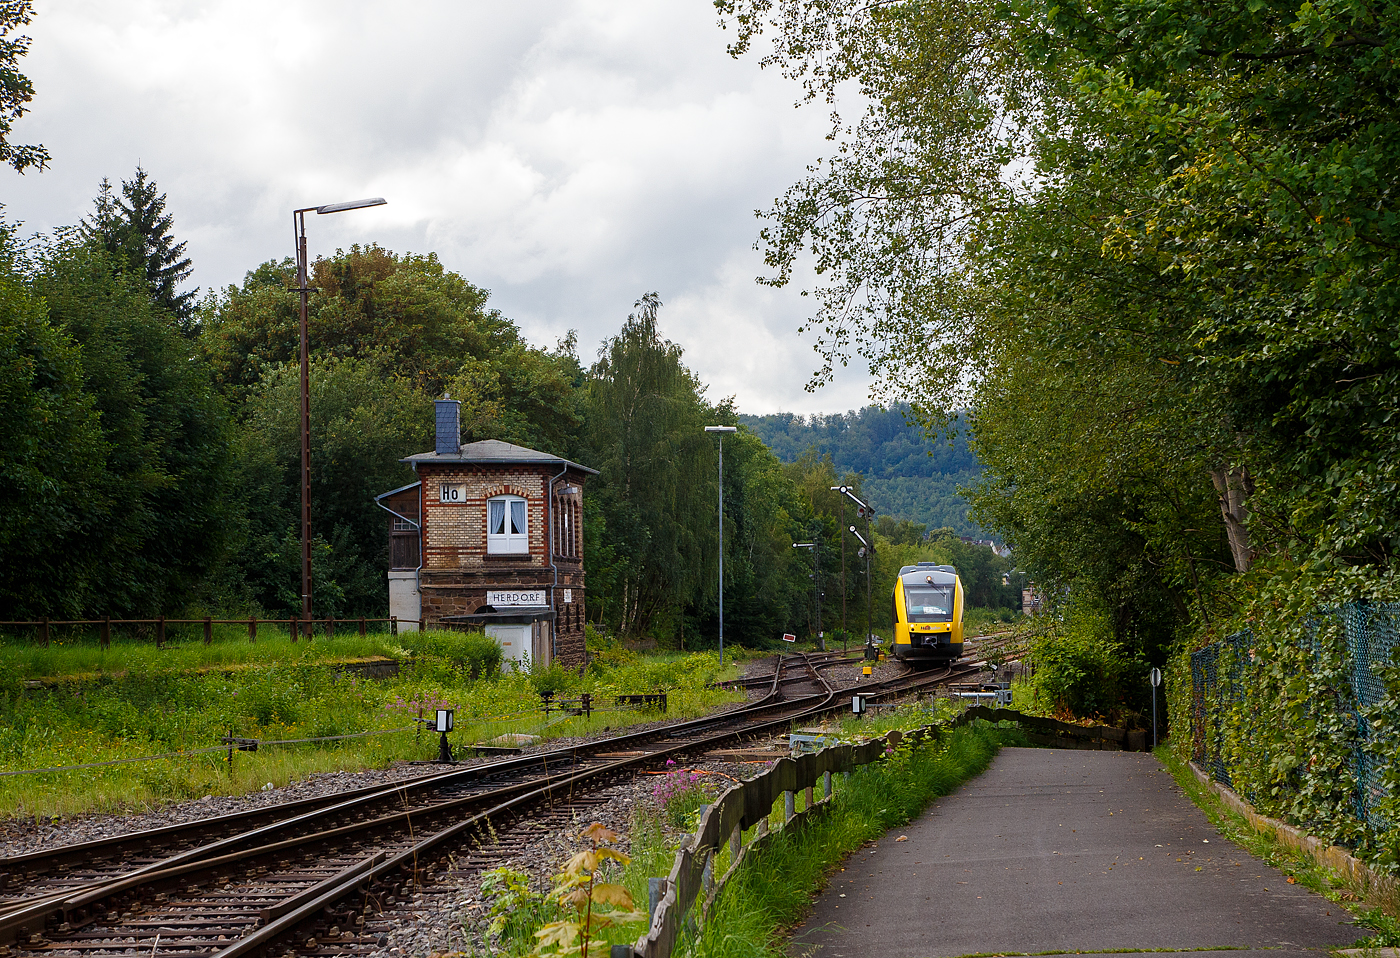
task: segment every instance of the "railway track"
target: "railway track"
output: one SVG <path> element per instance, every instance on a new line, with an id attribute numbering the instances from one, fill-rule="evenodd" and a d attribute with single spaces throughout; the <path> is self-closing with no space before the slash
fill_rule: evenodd
<path id="1" fill-rule="evenodd" d="M 829 651 L 823 652 L 804 653 L 812 667 L 819 670 L 852 663 L 860 660 L 860 652 L 848 652 Z M 767 687 L 773 679 L 771 675 L 762 674 L 714 683 L 720 688 L 752 690 Z M 809 680 L 803 675 L 788 675 L 779 679 L 780 684 L 785 684 Z"/>
<path id="2" fill-rule="evenodd" d="M 0 859 L 0 958 L 133 955 L 232 958 L 247 955 L 360 955 L 375 949 L 383 928 L 382 914 L 451 872 L 454 878 L 493 866 L 541 831 L 584 814 L 602 788 L 664 762 L 763 734 L 845 704 L 821 674 L 828 657 L 782 656 L 760 700 L 732 711 L 573 747 L 424 775 L 401 783 Z M 908 673 L 846 689 L 878 697 L 915 691 L 958 677 L 954 667 L 939 673 Z M 804 681 L 819 691 L 804 692 Z"/>

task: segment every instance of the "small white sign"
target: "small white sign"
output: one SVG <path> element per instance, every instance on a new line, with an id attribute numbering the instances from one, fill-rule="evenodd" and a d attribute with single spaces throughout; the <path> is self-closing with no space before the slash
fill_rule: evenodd
<path id="1" fill-rule="evenodd" d="M 563 592 L 564 598 L 563 600 L 565 604 L 572 604 L 572 589 L 564 589 Z"/>
<path id="2" fill-rule="evenodd" d="M 545 592 L 541 590 L 516 590 L 512 591 L 487 591 L 487 603 L 495 608 L 510 607 L 538 607 L 546 605 Z"/>
<path id="3" fill-rule="evenodd" d="M 467 498 L 466 483 L 441 483 L 439 490 L 439 504 L 465 504 Z"/>

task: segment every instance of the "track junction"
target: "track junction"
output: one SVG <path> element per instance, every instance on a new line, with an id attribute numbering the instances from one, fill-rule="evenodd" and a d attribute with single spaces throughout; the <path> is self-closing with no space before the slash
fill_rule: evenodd
<path id="1" fill-rule="evenodd" d="M 981 663 L 962 663 L 933 672 L 906 671 L 836 691 L 822 671 L 852 661 L 837 652 L 779 655 L 773 673 L 742 682 L 758 700 L 711 716 L 463 768 L 444 767 L 414 779 L 0 859 L 0 958 L 95 958 L 138 954 L 158 958 L 236 958 L 247 955 L 364 955 L 375 951 L 393 910 L 422 888 L 494 867 L 540 836 L 586 814 L 605 788 L 667 762 L 773 735 L 803 721 L 850 707 L 850 694 L 878 700 L 910 696 L 975 675 Z"/>

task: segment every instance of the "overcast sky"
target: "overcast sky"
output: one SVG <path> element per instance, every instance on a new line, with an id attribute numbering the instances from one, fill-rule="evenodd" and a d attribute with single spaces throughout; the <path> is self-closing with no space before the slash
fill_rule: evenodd
<path id="1" fill-rule="evenodd" d="M 200 288 L 223 288 L 263 261 L 292 255 L 291 209 L 380 194 L 390 205 L 308 220 L 312 257 L 355 243 L 375 242 L 396 251 L 437 252 L 446 266 L 492 292 L 491 302 L 543 347 L 574 327 L 586 362 L 646 290 L 660 291 L 662 332 L 679 343 L 713 399 L 735 394 L 742 412 L 833 412 L 864 405 L 870 383 L 854 367 L 813 395 L 802 389 L 816 365 L 811 340 L 795 333 L 812 301 L 754 283 L 764 266 L 753 245 L 760 224 L 754 217 L 830 147 L 824 108 L 795 109 L 796 88 L 750 59 L 732 60 L 709 0 L 587 0 L 511 3 L 447 0 L 392 4 L 349 0 L 37 0 L 31 51 L 21 66 L 37 88 L 30 114 L 14 126 L 12 143 L 44 143 L 54 160 L 44 173 L 0 174 L 7 216 L 32 233 L 76 222 L 88 212 L 102 176 L 119 183 L 141 163 L 167 195 L 177 238 L 186 240 Z"/>

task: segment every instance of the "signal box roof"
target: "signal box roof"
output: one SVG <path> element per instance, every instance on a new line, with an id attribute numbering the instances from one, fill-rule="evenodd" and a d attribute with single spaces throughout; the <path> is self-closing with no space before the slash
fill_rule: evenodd
<path id="1" fill-rule="evenodd" d="M 460 452 L 454 455 L 445 455 L 434 452 L 415 454 L 399 461 L 415 465 L 439 464 L 526 465 L 534 464 L 559 466 L 564 465 L 590 475 L 598 475 L 598 470 L 546 453 L 498 440 L 484 440 L 461 445 Z"/>

